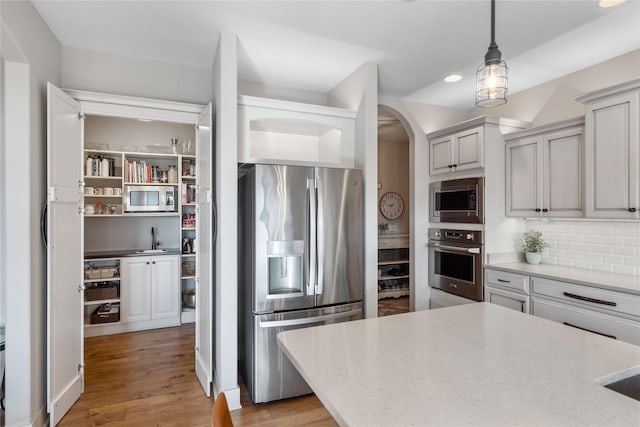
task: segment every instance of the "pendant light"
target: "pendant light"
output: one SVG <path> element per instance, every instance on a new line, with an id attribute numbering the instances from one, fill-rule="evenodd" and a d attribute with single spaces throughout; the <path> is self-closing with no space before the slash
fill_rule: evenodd
<path id="1" fill-rule="evenodd" d="M 483 63 L 478 68 L 476 78 L 477 83 L 476 94 L 476 106 L 481 107 L 491 107 L 503 104 L 507 102 L 506 95 L 508 90 L 507 86 L 508 80 L 508 68 L 505 62 L 501 58 L 501 53 L 495 41 L 495 0 L 491 0 L 491 41 Z"/>

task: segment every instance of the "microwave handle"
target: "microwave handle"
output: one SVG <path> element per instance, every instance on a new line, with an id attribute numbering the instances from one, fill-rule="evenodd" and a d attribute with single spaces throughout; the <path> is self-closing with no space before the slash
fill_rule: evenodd
<path id="1" fill-rule="evenodd" d="M 480 254 L 480 248 L 464 248 L 452 246 L 444 245 L 437 243 L 429 243 L 429 245 L 427 246 L 433 247 L 440 248 L 457 252 L 461 252 L 475 254 Z"/>

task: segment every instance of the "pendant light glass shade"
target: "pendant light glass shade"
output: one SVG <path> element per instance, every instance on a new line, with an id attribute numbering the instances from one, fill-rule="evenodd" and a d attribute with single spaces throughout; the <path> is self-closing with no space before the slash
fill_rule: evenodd
<path id="1" fill-rule="evenodd" d="M 480 65 L 477 71 L 476 106 L 481 107 L 491 107 L 500 105 L 507 102 L 506 95 L 508 91 L 508 68 L 506 64 L 503 60 L 499 60 L 490 64 L 484 63 Z"/>
<path id="2" fill-rule="evenodd" d="M 495 0 L 491 0 L 491 41 L 483 63 L 478 68 L 476 76 L 476 106 L 481 107 L 491 107 L 503 104 L 507 102 L 506 95 L 508 91 L 508 68 L 505 62 L 501 58 L 501 53 L 495 41 Z"/>

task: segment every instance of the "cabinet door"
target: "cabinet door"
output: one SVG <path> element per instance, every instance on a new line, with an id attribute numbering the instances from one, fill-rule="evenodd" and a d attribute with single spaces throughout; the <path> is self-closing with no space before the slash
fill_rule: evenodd
<path id="1" fill-rule="evenodd" d="M 529 217 L 541 215 L 542 189 L 542 157 L 541 146 L 538 138 L 531 138 L 507 144 L 506 149 L 506 215 L 514 217 Z"/>
<path id="2" fill-rule="evenodd" d="M 543 187 L 544 198 L 542 206 L 542 211 L 545 216 L 558 217 L 581 217 L 583 213 L 583 189 L 582 185 L 583 177 L 583 153 L 582 128 L 578 127 L 543 136 L 544 169 L 543 173 L 544 181 Z"/>
<path id="3" fill-rule="evenodd" d="M 47 180 L 48 191 L 47 204 L 47 315 L 47 371 L 48 404 L 51 425 L 56 425 L 79 397 L 83 389 L 83 313 L 83 295 L 78 286 L 83 282 L 83 225 L 81 209 L 82 195 L 80 184 L 82 180 L 82 136 L 83 124 L 78 103 L 56 87 L 47 83 L 47 107 L 48 111 L 47 146 L 48 157 Z"/>
<path id="4" fill-rule="evenodd" d="M 482 168 L 484 164 L 483 133 L 483 127 L 479 127 L 456 133 L 453 138 L 453 163 L 454 171 L 458 171 L 478 168 Z"/>
<path id="5" fill-rule="evenodd" d="M 121 321 L 126 322 L 144 320 L 149 320 L 151 311 L 151 262 L 149 257 L 136 257 L 134 258 L 123 258 L 121 264 Z"/>
<path id="6" fill-rule="evenodd" d="M 452 168 L 453 160 L 452 162 L 453 150 L 453 135 L 448 135 L 434 139 L 429 142 L 430 152 L 430 175 L 443 174 L 452 172 Z"/>
<path id="7" fill-rule="evenodd" d="M 638 192 L 639 183 L 640 110 L 640 93 L 636 92 L 593 103 L 587 106 L 585 118 L 586 145 L 585 149 L 586 167 L 586 211 L 588 217 L 617 218 L 637 218 L 640 207 Z"/>
<path id="8" fill-rule="evenodd" d="M 179 260 L 179 256 L 158 256 L 150 258 L 151 266 L 151 292 L 152 296 L 151 313 L 151 319 L 174 317 L 180 316 L 180 293 Z"/>

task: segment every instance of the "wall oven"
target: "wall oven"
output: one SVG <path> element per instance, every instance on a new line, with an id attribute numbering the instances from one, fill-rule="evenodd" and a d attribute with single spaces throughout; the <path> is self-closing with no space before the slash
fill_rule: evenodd
<path id="1" fill-rule="evenodd" d="M 483 301 L 483 238 L 482 231 L 442 229 L 429 228 L 429 286 L 465 298 L 475 301 Z"/>
<path id="2" fill-rule="evenodd" d="M 432 183 L 430 186 L 430 222 L 471 223 L 480 224 L 484 222 L 483 196 L 484 184 L 484 177 L 450 180 Z"/>

